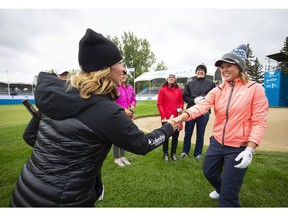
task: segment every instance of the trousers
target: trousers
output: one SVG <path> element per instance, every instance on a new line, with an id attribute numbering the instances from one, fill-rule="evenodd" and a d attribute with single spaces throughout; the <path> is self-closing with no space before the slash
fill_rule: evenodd
<path id="1" fill-rule="evenodd" d="M 239 197 L 239 193 L 246 173 L 248 168 L 244 169 L 235 168 L 234 166 L 240 163 L 241 161 L 236 162 L 235 159 L 241 151 L 242 152 L 247 146 L 242 146 L 239 148 L 222 145 L 212 136 L 210 138 L 210 144 L 206 152 L 203 163 L 202 168 L 205 177 L 220 195 L 218 203 L 219 207 L 240 207 Z"/>
<path id="2" fill-rule="evenodd" d="M 173 154 L 176 154 L 176 152 L 178 144 L 179 130 L 175 130 L 173 134 L 172 135 L 172 144 L 170 153 L 172 157 Z M 169 140 L 168 138 L 163 144 L 163 153 L 164 155 L 168 155 L 169 147 L 168 148 Z"/>
<path id="3" fill-rule="evenodd" d="M 197 118 L 192 120 L 185 123 L 185 133 L 184 137 L 182 153 L 184 153 L 189 154 L 191 146 L 191 139 L 194 129 L 195 123 L 197 132 L 196 137 L 196 142 L 194 151 L 194 155 L 195 157 L 202 154 L 203 147 L 204 141 L 205 130 L 208 122 L 209 120 L 209 114 L 207 114 L 205 115 L 200 116 Z"/>

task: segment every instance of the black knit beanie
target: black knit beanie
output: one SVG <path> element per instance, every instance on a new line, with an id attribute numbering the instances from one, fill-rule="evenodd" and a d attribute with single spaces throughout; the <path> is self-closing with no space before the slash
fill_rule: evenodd
<path id="1" fill-rule="evenodd" d="M 196 73 L 198 69 L 202 69 L 205 73 L 206 75 L 207 73 L 207 69 L 205 65 L 203 64 L 201 64 L 197 66 L 195 72 Z"/>
<path id="2" fill-rule="evenodd" d="M 80 66 L 84 72 L 88 72 L 97 71 L 109 67 L 122 60 L 122 57 L 119 50 L 115 44 L 111 41 L 103 36 L 103 35 L 96 32 L 88 28 L 85 34 L 82 38 L 79 43 L 79 47 L 78 60 Z"/>

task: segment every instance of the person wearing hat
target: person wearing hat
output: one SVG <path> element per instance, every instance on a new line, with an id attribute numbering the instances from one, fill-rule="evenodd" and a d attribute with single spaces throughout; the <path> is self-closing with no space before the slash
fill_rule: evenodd
<path id="1" fill-rule="evenodd" d="M 201 64 L 196 67 L 195 74 L 196 72 L 196 78 L 188 82 L 185 86 L 183 92 L 183 98 L 187 105 L 186 109 L 187 109 L 203 100 L 209 91 L 215 87 L 215 83 L 205 78 L 207 73 L 207 67 L 203 64 Z M 182 154 L 181 152 L 180 158 L 184 159 L 189 154 L 191 146 L 191 140 L 194 129 L 195 123 L 197 128 L 196 133 L 197 131 L 196 138 L 196 142 L 194 150 L 194 155 L 195 159 L 199 161 L 202 160 L 202 153 L 204 141 L 204 138 L 206 126 L 209 120 L 210 110 L 199 117 L 185 123 L 185 132 L 184 136 Z"/>
<path id="2" fill-rule="evenodd" d="M 118 85 L 119 97 L 114 101 L 118 104 L 124 109 L 126 114 L 132 119 L 130 120 L 134 120 L 134 113 L 136 105 L 136 94 L 133 87 L 130 85 L 126 83 L 127 77 L 127 73 L 124 69 L 120 77 L 121 81 L 121 85 L 119 87 Z M 125 157 L 125 150 L 116 146 L 117 145 L 113 145 L 113 149 L 114 163 L 119 166 L 123 167 L 127 165 L 131 165 L 130 161 Z"/>
<path id="3" fill-rule="evenodd" d="M 246 45 L 241 45 L 229 53 L 224 54 L 220 59 L 215 62 L 215 66 L 220 68 L 224 82 L 210 91 L 200 103 L 195 105 L 184 111 L 180 116 L 173 119 L 178 122 L 189 121 L 198 117 L 204 114 L 214 105 L 215 121 L 213 127 L 213 135 L 210 139 L 210 143 L 206 152 L 203 163 L 202 168 L 204 175 L 209 182 L 215 189 L 208 195 L 213 199 L 218 199 L 218 207 L 240 207 L 239 194 L 245 175 L 253 157 L 255 150 L 260 144 L 267 124 L 268 103 L 264 89 L 260 84 L 249 80 L 248 76 L 245 72 L 246 68 L 245 60 L 246 56 Z"/>
<path id="4" fill-rule="evenodd" d="M 42 114 L 36 141 L 30 157 L 24 165 L 13 191 L 9 206 L 16 207 L 93 207 L 98 198 L 97 194 L 96 181 L 104 161 L 111 148 L 112 144 L 136 154 L 144 155 L 158 147 L 170 137 L 180 124 L 174 121 L 172 116 L 165 125 L 147 134 L 141 131 L 126 114 L 123 108 L 113 101 L 119 96 L 117 86 L 121 85 L 121 75 L 124 68 L 121 62 L 122 58 L 119 50 L 115 44 L 100 34 L 88 28 L 85 34 L 80 41 L 78 58 L 81 72 L 71 75 L 70 79 L 64 82 L 51 73 L 39 72 L 35 94 L 35 104 Z"/>
<path id="5" fill-rule="evenodd" d="M 55 73 L 58 77 L 59 78 L 65 80 L 67 80 L 69 75 L 69 71 L 65 70 L 56 70 Z"/>
<path id="6" fill-rule="evenodd" d="M 178 85 L 176 81 L 176 76 L 175 74 L 171 74 L 167 77 L 166 81 L 159 90 L 158 92 L 157 105 L 161 120 L 162 125 L 165 125 L 171 115 L 176 116 L 180 113 L 181 113 L 184 107 L 184 102 L 182 96 L 182 90 Z M 172 137 L 172 144 L 170 152 L 171 159 L 174 161 L 177 161 L 176 152 L 178 143 L 179 131 L 180 130 L 176 130 L 173 134 Z M 164 161 L 167 162 L 169 161 L 168 152 L 169 146 L 168 148 L 169 140 L 166 140 L 163 144 L 163 151 Z M 178 128 L 181 129 L 183 128 Z"/>

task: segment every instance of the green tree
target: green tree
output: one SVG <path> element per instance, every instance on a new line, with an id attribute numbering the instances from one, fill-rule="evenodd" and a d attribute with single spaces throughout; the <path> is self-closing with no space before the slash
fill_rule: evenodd
<path id="1" fill-rule="evenodd" d="M 254 57 L 253 52 L 250 47 L 250 44 L 247 44 L 246 58 L 245 63 L 246 61 L 246 71 L 250 78 L 250 76 L 253 76 L 253 69 L 252 67 L 255 56 Z"/>
<path id="2" fill-rule="evenodd" d="M 132 85 L 134 84 L 134 77 L 136 78 L 142 74 L 143 73 L 148 71 L 156 61 L 155 56 L 155 55 L 151 50 L 149 41 L 146 39 L 140 39 L 135 36 L 133 32 L 124 32 L 122 36 L 121 37 L 121 41 L 116 37 L 106 36 L 115 43 L 119 49 L 123 57 L 123 61 L 125 65 L 126 68 L 133 68 L 133 72 L 129 73 L 128 76 L 127 82 Z M 136 88 L 135 91 L 137 91 Z"/>
<path id="3" fill-rule="evenodd" d="M 285 38 L 287 39 L 285 39 L 283 48 L 279 51 L 283 53 L 286 55 L 286 57 L 279 65 L 281 68 L 283 75 L 288 75 L 288 37 Z"/>
<path id="4" fill-rule="evenodd" d="M 263 67 L 260 63 L 258 59 L 258 58 L 257 56 L 254 62 L 253 68 L 253 72 L 255 73 L 253 77 L 251 77 L 252 80 L 258 83 L 263 83 L 264 81 L 264 74 Z"/>
<path id="5" fill-rule="evenodd" d="M 251 48 L 250 49 L 250 44 L 247 44 L 247 50 L 246 57 L 247 57 L 245 61 L 246 61 L 247 70 L 246 68 L 247 73 L 251 80 L 252 80 L 258 83 L 263 83 L 264 81 L 264 74 L 263 67 L 260 63 L 257 57 L 255 59 L 255 57 Z"/>
<path id="6" fill-rule="evenodd" d="M 159 62 L 161 63 L 157 63 L 156 68 L 155 66 L 154 71 L 168 70 L 166 69 L 168 69 L 163 61 Z"/>

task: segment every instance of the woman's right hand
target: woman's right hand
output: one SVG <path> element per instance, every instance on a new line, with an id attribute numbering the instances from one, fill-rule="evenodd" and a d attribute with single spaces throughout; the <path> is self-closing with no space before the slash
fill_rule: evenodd
<path id="1" fill-rule="evenodd" d="M 167 123 L 170 123 L 172 125 L 173 129 L 173 131 L 174 131 L 180 128 L 180 123 L 175 121 L 174 119 L 174 115 L 171 115 Z"/>

